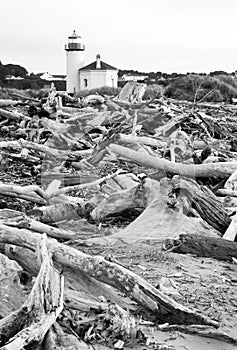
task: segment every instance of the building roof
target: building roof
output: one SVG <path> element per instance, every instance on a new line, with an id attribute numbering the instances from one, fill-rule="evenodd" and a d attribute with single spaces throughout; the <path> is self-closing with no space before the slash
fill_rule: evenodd
<path id="1" fill-rule="evenodd" d="M 11 75 L 7 75 L 6 78 L 6 80 L 24 80 L 24 78 L 20 76 L 14 77 L 16 76 Z"/>
<path id="2" fill-rule="evenodd" d="M 59 81 L 67 79 L 66 78 L 66 76 L 64 75 L 54 75 L 47 72 L 43 73 L 40 73 L 36 75 L 39 76 L 42 80 L 51 81 L 59 80 Z"/>
<path id="3" fill-rule="evenodd" d="M 100 61 L 101 65 L 100 63 L 100 68 L 96 68 L 96 65 L 97 61 L 95 61 L 90 64 L 81 68 L 80 70 L 79 68 L 79 71 L 96 70 L 96 71 L 101 70 L 116 70 L 118 69 L 102 61 Z"/>

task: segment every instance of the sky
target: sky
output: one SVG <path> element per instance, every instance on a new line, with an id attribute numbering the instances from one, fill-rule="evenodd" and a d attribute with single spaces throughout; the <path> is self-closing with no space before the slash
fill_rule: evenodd
<path id="1" fill-rule="evenodd" d="M 0 0 L 0 61 L 4 64 L 10 63 L 19 64 L 31 72 L 37 73 L 46 71 L 52 74 L 65 74 L 66 68 L 66 57 L 64 46 L 67 42 L 67 38 L 74 29 L 81 35 L 86 46 L 85 55 L 85 65 L 95 60 L 95 56 L 99 53 L 103 61 L 114 66 L 119 69 L 132 69 L 144 72 L 160 71 L 168 73 L 209 72 L 219 70 L 230 72 L 237 70 L 237 0 L 69 0 Z"/>

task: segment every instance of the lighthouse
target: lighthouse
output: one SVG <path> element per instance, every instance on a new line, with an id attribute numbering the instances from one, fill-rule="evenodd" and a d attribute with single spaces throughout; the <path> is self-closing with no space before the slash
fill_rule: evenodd
<path id="1" fill-rule="evenodd" d="M 79 69 L 83 67 L 84 65 L 84 56 L 85 46 L 82 42 L 81 37 L 77 34 L 75 30 L 74 30 L 72 34 L 68 38 L 68 42 L 65 46 L 66 54 L 66 72 L 67 76 L 66 85 L 67 92 L 73 94 L 79 91 L 80 90 Z"/>

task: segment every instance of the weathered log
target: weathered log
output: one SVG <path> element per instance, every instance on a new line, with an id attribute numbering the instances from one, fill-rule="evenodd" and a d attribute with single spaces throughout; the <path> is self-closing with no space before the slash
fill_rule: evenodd
<path id="1" fill-rule="evenodd" d="M 218 324 L 207 317 L 189 309 L 176 302 L 152 286 L 147 282 L 129 270 L 117 264 L 110 262 L 99 256 L 90 256 L 73 248 L 57 242 L 56 240 L 48 239 L 47 244 L 48 249 L 54 254 L 54 261 L 62 265 L 75 270 L 77 269 L 85 273 L 99 281 L 110 285 L 118 289 L 134 300 L 155 315 L 159 320 L 184 324 L 208 324 L 216 327 Z M 29 235 L 28 231 L 21 230 L 3 225 L 0 225 L 0 242 L 22 246 L 31 249 L 35 249 L 40 236 L 39 234 L 33 232 Z"/>
<path id="2" fill-rule="evenodd" d="M 31 292 L 25 304 L 19 309 L 8 316 L 0 320 L 0 345 L 6 345 L 1 349 L 6 350 L 24 349 L 27 347 L 41 343 L 45 335 L 60 313 L 63 308 L 63 296 L 64 280 L 62 275 L 54 269 L 52 261 L 46 246 L 46 235 L 39 242 L 38 258 L 39 258 L 42 265 Z"/>
<path id="3" fill-rule="evenodd" d="M 224 234 L 222 238 L 227 240 L 234 241 L 236 240 L 237 232 L 237 213 L 232 217 L 231 222 L 229 226 Z"/>
<path id="4" fill-rule="evenodd" d="M 132 143 L 136 143 L 143 144 L 154 147 L 161 148 L 166 148 L 167 144 L 166 142 L 159 140 L 155 138 L 148 137 L 142 136 L 137 136 L 122 134 L 118 134 L 117 139 L 119 142 Z"/>
<path id="5" fill-rule="evenodd" d="M 222 238 L 210 237 L 197 234 L 188 234 L 180 234 L 178 238 L 174 239 L 171 238 L 166 240 L 163 247 L 167 250 L 172 249 L 172 251 L 179 253 L 188 253 L 203 257 L 208 257 L 215 258 L 219 260 L 232 261 L 232 257 L 237 258 L 237 242 L 233 242 Z"/>
<path id="6" fill-rule="evenodd" d="M 232 344 L 237 345 L 237 340 L 236 336 L 235 338 L 219 330 L 217 330 L 212 327 L 200 325 L 190 325 L 186 326 L 182 325 L 162 325 L 162 331 L 175 331 L 182 332 L 184 333 L 197 335 L 202 337 L 215 339 L 219 340 L 223 342 L 227 342 Z"/>
<path id="7" fill-rule="evenodd" d="M 85 310 L 91 305 L 99 309 L 103 308 L 106 305 L 99 303 L 95 303 L 101 295 L 104 299 L 117 304 L 126 309 L 132 310 L 136 309 L 137 305 L 129 299 L 124 297 L 122 299 L 120 294 L 117 290 L 106 284 L 98 281 L 77 269 L 75 270 L 64 265 L 63 270 L 63 275 L 65 279 L 64 299 L 66 304 L 71 306 L 76 309 Z M 10 259 L 15 261 L 31 276 L 37 276 L 40 266 L 35 258 L 35 254 L 32 250 L 18 246 L 6 244 L 0 244 L 0 251 Z M 87 298 L 84 298 L 86 294 Z"/>
<path id="8" fill-rule="evenodd" d="M 48 147 L 48 146 L 44 144 L 40 144 L 24 140 L 25 139 L 21 139 L 18 141 L 1 141 L 0 144 L 0 148 L 14 148 L 19 149 L 24 148 L 33 150 L 41 152 L 46 154 L 57 159 L 66 160 L 70 158 L 70 159 L 75 160 L 82 156 L 82 157 L 86 155 L 91 154 L 91 150 L 85 150 L 72 152 L 68 151 L 60 150 L 54 148 Z"/>
<path id="9" fill-rule="evenodd" d="M 195 150 L 207 148 L 205 147 L 215 148 L 213 149 L 217 148 L 216 149 L 220 148 L 220 142 L 221 144 L 220 140 L 214 139 L 213 139 L 206 141 L 198 140 L 194 140 L 193 145 Z"/>
<path id="10" fill-rule="evenodd" d="M 141 189 L 137 186 L 130 189 L 126 189 L 121 191 L 118 191 L 109 195 L 105 198 L 101 200 L 99 204 L 93 209 L 91 213 L 91 217 L 95 220 L 103 220 L 107 216 L 113 213 L 118 213 L 130 208 L 144 208 L 145 206 L 144 201 L 141 194 Z"/>
<path id="11" fill-rule="evenodd" d="M 22 186 L 10 184 L 4 184 L 0 183 L 0 190 L 1 196 L 7 196 L 24 199 L 28 201 L 42 205 L 47 203 L 47 195 L 40 187 L 36 185 Z"/>
<path id="12" fill-rule="evenodd" d="M 173 190 L 177 193 L 181 193 L 189 198 L 191 202 L 192 207 L 196 210 L 202 218 L 204 220 L 217 230 L 224 234 L 229 225 L 231 221 L 225 208 L 221 202 L 218 199 L 207 187 L 198 185 L 194 180 L 189 179 L 174 178 L 172 181 L 173 186 Z"/>
<path id="13" fill-rule="evenodd" d="M 45 193 L 39 186 L 35 185 L 22 186 L 11 184 L 4 184 L 0 183 L 0 193 L 2 194 L 5 192 L 12 192 L 18 194 L 28 195 L 29 194 L 33 195 L 37 194 L 42 198 L 46 199 L 47 201 L 47 196 Z"/>
<path id="14" fill-rule="evenodd" d="M 54 223 L 65 220 L 73 219 L 77 219 L 81 217 L 84 217 L 85 212 L 83 206 L 78 204 L 64 203 L 57 203 L 59 204 L 48 205 L 50 206 L 45 206 L 35 209 L 30 210 L 26 213 L 29 217 L 34 218 L 44 223 Z"/>
<path id="15" fill-rule="evenodd" d="M 117 176 L 121 171 L 122 170 L 119 170 L 112 174 L 110 174 L 102 178 L 95 180 L 95 181 L 77 185 L 71 186 L 69 186 L 55 190 L 50 196 L 50 198 L 57 195 L 64 194 L 71 191 L 77 191 L 92 187 L 94 187 L 98 186 L 107 180 Z"/>
<path id="16" fill-rule="evenodd" d="M 79 292 L 75 290 L 66 288 L 65 291 L 65 296 L 64 301 L 68 308 L 71 308 L 77 310 L 90 312 L 91 309 L 95 310 L 98 312 L 100 312 L 107 309 L 108 305 L 108 304 L 105 300 L 103 301 L 98 301 L 98 296 L 97 298 L 93 296 L 88 293 Z"/>
<path id="17" fill-rule="evenodd" d="M 11 94 L 15 97 L 19 98 L 24 101 L 24 100 L 26 101 L 30 101 L 33 105 L 33 101 L 35 106 L 36 105 L 39 104 L 40 106 L 41 101 L 37 99 L 30 96 L 25 96 L 19 93 L 14 92 Z"/>
<path id="18" fill-rule="evenodd" d="M 0 116 L 7 117 L 5 118 L 12 119 L 18 121 L 21 119 L 22 119 L 23 116 L 20 114 L 15 112 L 11 112 L 4 109 L 0 108 Z M 0 104 L 1 106 L 1 102 Z"/>
<path id="19" fill-rule="evenodd" d="M 130 103 L 132 104 L 137 102 L 141 102 L 143 96 L 145 92 L 146 86 L 146 84 L 140 84 L 134 81 L 129 81 L 122 89 L 119 94 L 119 95 L 114 98 L 113 100 L 117 103 L 117 102 Z"/>
<path id="20" fill-rule="evenodd" d="M 46 205 L 47 203 L 48 202 L 44 199 L 37 196 L 33 194 L 21 194 L 13 192 L 7 191 L 0 193 L 0 196 L 7 196 L 11 197 L 25 200 L 30 202 L 35 203 L 39 205 Z"/>
<path id="21" fill-rule="evenodd" d="M 207 164 L 191 164 L 173 163 L 165 159 L 161 159 L 148 155 L 144 156 L 144 155 L 131 149 L 114 144 L 110 144 L 108 147 L 108 150 L 131 161 L 149 168 L 152 168 L 165 171 L 166 173 L 177 174 L 184 176 L 193 178 L 200 177 L 210 177 L 221 178 L 229 176 L 237 169 L 237 161 L 229 162 L 223 162 Z"/>
<path id="22" fill-rule="evenodd" d="M 14 218 L 6 219 L 0 219 L 0 222 L 8 226 L 20 228 L 25 228 L 42 234 L 45 233 L 50 237 L 52 237 L 61 240 L 69 240 L 74 239 L 78 236 L 75 232 L 58 228 L 50 226 L 46 224 L 32 219 L 22 214 L 22 218 L 17 218 L 15 221 Z"/>
<path id="23" fill-rule="evenodd" d="M 147 206 L 145 210 L 133 221 L 125 228 L 113 234 L 112 239 L 116 238 L 121 239 L 127 243 L 131 243 L 140 240 L 158 240 L 162 242 L 165 239 L 169 237 L 175 237 L 181 233 L 189 232 L 193 232 L 206 235 L 218 236 L 219 233 L 213 228 L 207 224 L 200 218 L 191 218 L 187 216 L 181 211 L 175 210 L 168 205 L 168 196 L 171 191 L 171 185 L 168 179 L 163 179 L 159 182 L 148 178 L 145 182 L 144 187 L 146 188 Z M 148 196 L 149 190 L 150 186 L 150 196 Z M 106 237 L 108 241 L 111 237 Z"/>
<path id="24" fill-rule="evenodd" d="M 64 332 L 60 325 L 56 322 L 55 322 L 49 330 L 46 335 L 44 340 L 40 346 L 37 350 L 56 350 L 54 349 L 61 350 L 79 350 L 77 349 L 84 350 L 94 350 L 92 346 L 88 345 L 77 337 L 75 334 L 71 334 Z"/>
<path id="25" fill-rule="evenodd" d="M 115 102 L 110 99 L 106 99 L 104 103 L 105 103 L 105 104 L 108 108 L 110 111 L 117 111 L 121 110 L 121 107 L 115 103 Z"/>
<path id="26" fill-rule="evenodd" d="M 218 189 L 216 192 L 217 195 L 220 196 L 224 196 L 237 197 L 237 191 L 232 190 L 228 189 L 224 189 L 224 188 L 222 189 Z"/>
<path id="27" fill-rule="evenodd" d="M 90 214 L 94 220 L 100 220 L 112 213 L 118 213 L 126 209 L 131 208 L 144 208 L 146 205 L 146 194 L 140 180 L 133 174 L 130 173 L 126 174 L 121 174 L 113 178 L 109 179 L 106 183 L 101 186 L 101 190 L 91 199 L 90 203 L 94 209 Z"/>
<path id="28" fill-rule="evenodd" d="M 8 315 L 12 312 L 20 307 L 24 303 L 26 296 L 21 284 L 20 283 L 20 276 L 22 272 L 21 266 L 15 261 L 7 257 L 4 250 L 0 247 L 0 269 L 1 273 L 0 292 L 0 319 Z"/>
<path id="29" fill-rule="evenodd" d="M 5 99 L 0 99 L 0 105 L 1 107 L 5 106 L 3 107 L 8 106 L 15 106 L 23 103 L 22 102 L 22 101 L 17 100 Z"/>
<path id="30" fill-rule="evenodd" d="M 43 173 L 36 177 L 37 184 L 43 184 L 47 185 L 49 184 L 55 179 L 62 181 L 62 186 L 78 185 L 79 184 L 89 183 L 99 179 L 99 176 L 88 172 L 88 174 L 84 174 L 81 172 L 75 172 L 71 174 L 63 173 L 56 173 L 50 172 L 52 173 Z"/>
<path id="31" fill-rule="evenodd" d="M 83 101 L 86 105 L 90 103 L 95 101 L 96 102 L 102 104 L 104 101 L 105 100 L 104 97 L 100 96 L 101 95 L 97 95 L 93 94 L 95 95 L 90 95 L 85 97 Z"/>
<path id="32" fill-rule="evenodd" d="M 161 126 L 156 129 L 155 128 L 156 133 L 155 136 L 159 136 L 161 135 L 165 136 L 167 132 L 171 133 L 172 129 L 173 131 L 179 127 L 180 123 L 184 121 L 188 116 L 187 114 L 183 113 L 180 115 L 176 115 L 178 116 L 171 115 L 174 117 L 171 119 L 165 124 Z"/>

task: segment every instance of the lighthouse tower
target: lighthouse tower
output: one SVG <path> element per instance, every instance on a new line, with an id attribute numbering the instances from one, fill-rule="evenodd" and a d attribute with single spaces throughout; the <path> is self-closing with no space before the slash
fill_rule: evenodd
<path id="1" fill-rule="evenodd" d="M 83 44 L 80 36 L 76 34 L 75 30 L 74 29 L 72 36 L 71 34 L 68 38 L 68 44 L 65 45 L 66 55 L 66 70 L 67 78 L 66 85 L 67 92 L 73 94 L 79 91 L 80 88 L 78 70 L 84 66 L 84 57 L 83 53 L 85 50 L 85 45 Z"/>

